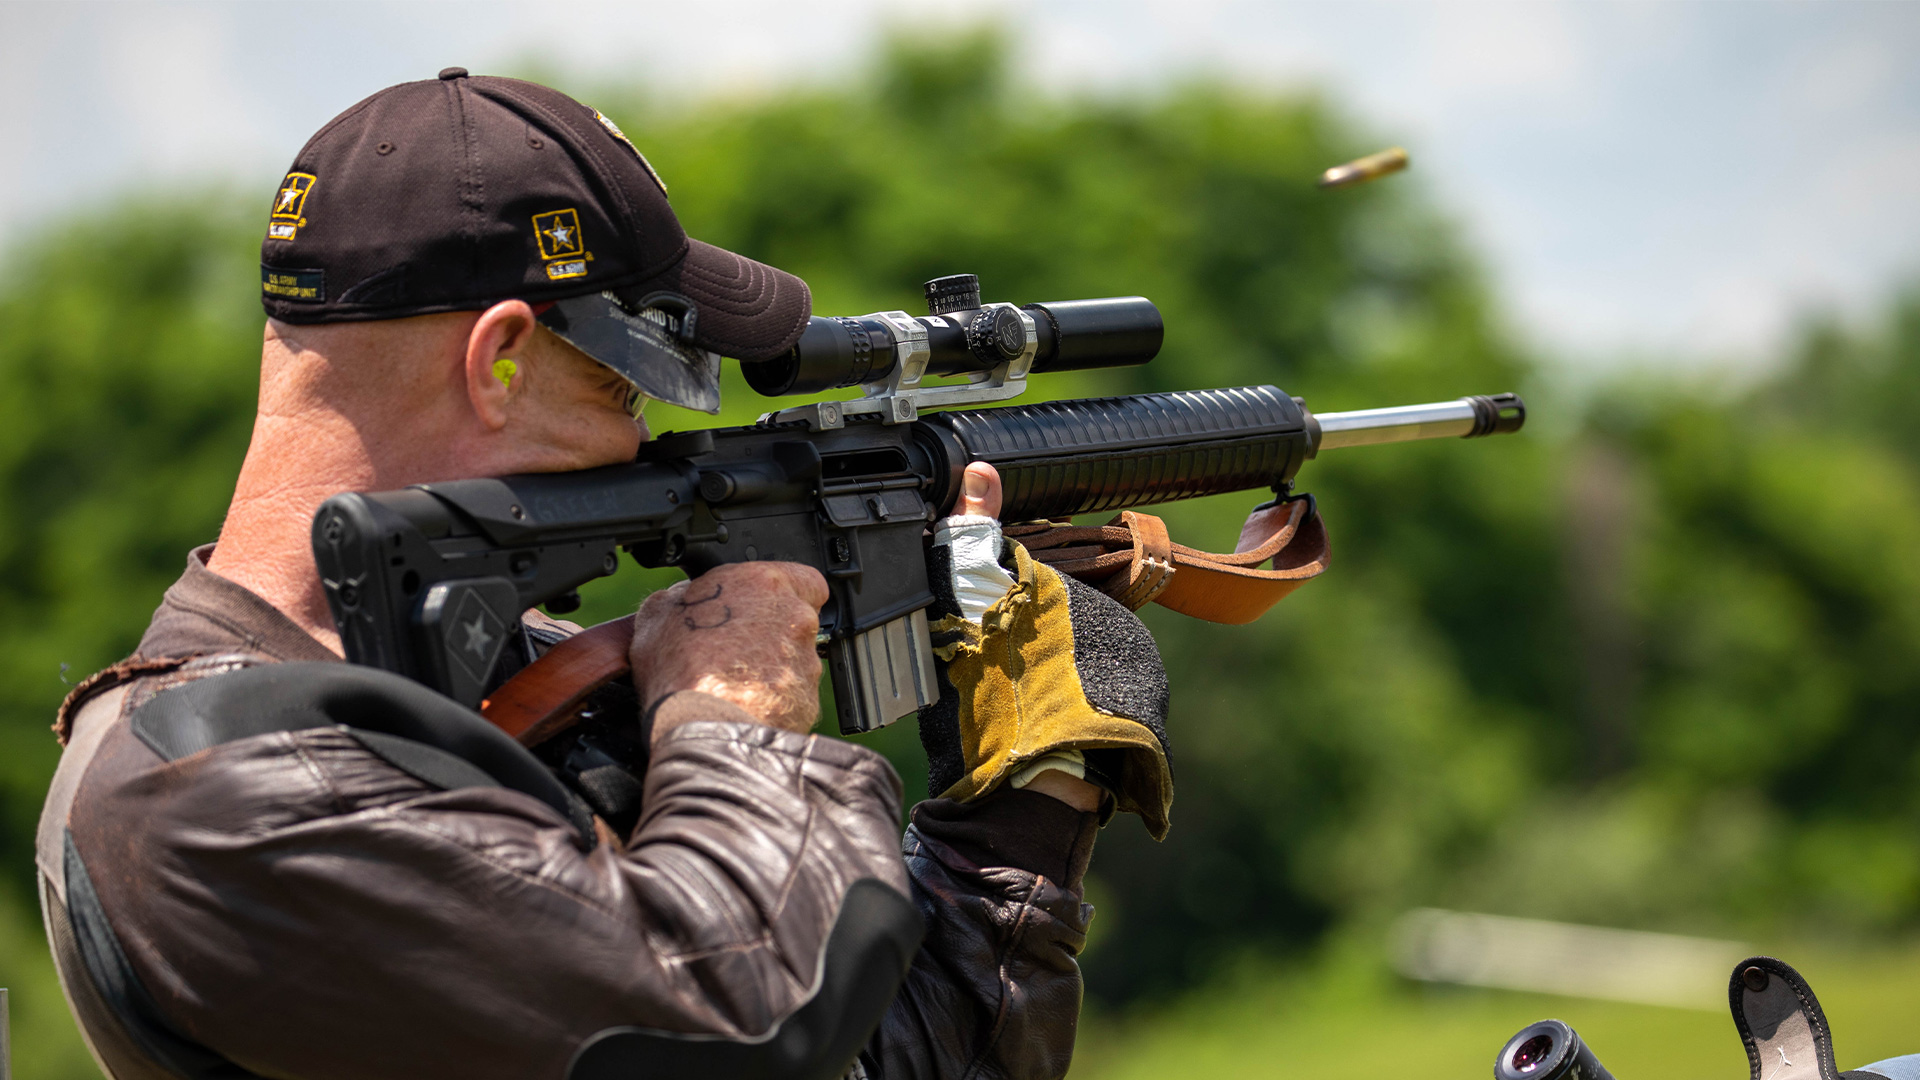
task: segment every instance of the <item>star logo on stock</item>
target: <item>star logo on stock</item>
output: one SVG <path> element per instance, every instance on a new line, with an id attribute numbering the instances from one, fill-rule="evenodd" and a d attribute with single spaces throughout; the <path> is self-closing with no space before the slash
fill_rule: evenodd
<path id="1" fill-rule="evenodd" d="M 485 627 L 485 619 L 484 614 L 475 617 L 471 622 L 460 624 L 467 636 L 466 648 L 484 661 L 489 655 L 489 647 L 495 639 L 495 635 L 488 633 Z"/>
<path id="2" fill-rule="evenodd" d="M 457 601 L 453 599 L 453 611 L 445 626 L 444 649 L 451 669 L 457 665 L 477 686 L 485 684 L 508 633 L 508 624 L 493 609 L 477 588 L 461 588 Z"/>

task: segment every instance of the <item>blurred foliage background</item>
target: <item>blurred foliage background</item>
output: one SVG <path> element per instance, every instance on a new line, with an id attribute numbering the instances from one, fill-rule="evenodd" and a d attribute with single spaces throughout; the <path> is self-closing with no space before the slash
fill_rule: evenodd
<path id="1" fill-rule="evenodd" d="M 1299 1073 L 1301 1045 L 1332 1044 L 1373 1017 L 1391 1040 L 1444 1031 L 1476 1071 L 1514 1028 L 1563 1005 L 1506 994 L 1433 999 L 1383 974 L 1378 939 L 1391 917 L 1427 905 L 1846 948 L 1901 939 L 1920 917 L 1920 295 L 1897 302 L 1872 326 L 1812 321 L 1792 351 L 1744 381 L 1676 377 L 1651 364 L 1575 390 L 1508 337 L 1476 259 L 1414 177 L 1336 193 L 1314 188 L 1319 170 L 1392 141 L 1325 100 L 1198 84 L 1083 100 L 1024 89 L 991 32 L 929 46 L 897 40 L 861 79 L 691 107 L 533 71 L 614 115 L 664 175 L 689 233 L 802 274 L 821 314 L 918 307 L 924 278 L 974 271 L 992 300 L 1146 294 L 1166 315 L 1167 344 L 1151 367 L 1043 378 L 1035 394 L 1052 398 L 1276 382 L 1324 411 L 1520 390 L 1535 414 L 1521 437 L 1341 451 L 1304 470 L 1335 537 L 1334 570 L 1251 627 L 1219 627 L 1148 609 L 1172 675 L 1178 796 L 1171 839 L 1157 846 L 1129 819 L 1105 831 L 1089 888 L 1100 912 L 1085 963 L 1091 1006 L 1080 1073 Z M 46 728 L 68 683 L 128 653 L 189 547 L 212 540 L 248 439 L 261 319 L 254 275 L 264 191 L 150 198 L 48 228 L 7 255 L 0 296 L 0 826 L 0 983 L 13 985 L 20 1076 L 91 1075 L 59 1000 L 33 913 L 32 830 L 58 751 Z M 1166 508 L 1176 538 L 1230 546 L 1250 497 Z M 587 619 L 617 616 L 668 578 L 630 568 L 589 592 Z M 1694 1046 L 1696 1017 L 1597 1005 L 1590 1012 Z M 874 739 L 921 795 L 926 775 L 910 720 Z M 1738 1072 L 1737 1043 L 1716 1017 L 1706 1068 Z M 732 374 L 723 422 L 746 422 L 765 407 Z M 655 431 L 711 423 L 655 406 Z M 1876 984 L 1914 1001 L 1912 981 L 1883 965 Z M 1646 1054 L 1647 1075 L 1667 1075 L 1694 1058 Z M 1919 1048 L 1844 1042 L 1843 1055 Z"/>

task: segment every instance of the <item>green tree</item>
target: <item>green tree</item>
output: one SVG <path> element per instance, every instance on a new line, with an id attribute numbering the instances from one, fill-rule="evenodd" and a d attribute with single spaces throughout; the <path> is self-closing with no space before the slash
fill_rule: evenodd
<path id="1" fill-rule="evenodd" d="M 0 520 L 0 710 L 1 846 L 16 895 L 29 901 L 32 828 L 57 752 L 47 727 L 66 685 L 131 652 L 159 595 L 180 571 L 187 548 L 213 539 L 248 438 L 256 386 L 259 313 L 252 300 L 251 220 L 207 200 L 137 203 L 38 235 L 16 252 L 0 292 L 0 314 L 9 330 L 0 340 L 0 474 L 10 511 Z"/>
<path id="2" fill-rule="evenodd" d="M 1920 907 L 1920 727 L 1920 677 L 1913 660 L 1920 652 L 1920 464 L 1914 434 L 1920 406 L 1920 296 L 1907 295 L 1876 326 L 1849 328 L 1825 320 L 1810 325 L 1780 371 L 1756 386 L 1727 388 L 1642 379 L 1614 388 L 1594 404 L 1586 431 L 1562 464 L 1568 493 L 1584 500 L 1584 513 L 1570 514 L 1567 552 L 1575 639 L 1588 659 L 1582 696 L 1620 769 L 1593 786 L 1542 790 L 1533 816 L 1511 821 L 1456 892 L 1486 901 L 1492 881 L 1505 881 L 1508 905 L 1602 921 L 1722 922 L 1765 932 L 1813 919 L 1824 929 L 1885 932 L 1911 926 Z M 1520 865 L 1522 848 L 1585 854 L 1555 874 L 1501 874 L 1499 867 Z"/>

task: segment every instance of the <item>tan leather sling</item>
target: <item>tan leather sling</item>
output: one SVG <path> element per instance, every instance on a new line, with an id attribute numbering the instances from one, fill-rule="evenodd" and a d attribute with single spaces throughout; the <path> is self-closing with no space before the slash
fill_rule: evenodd
<path id="1" fill-rule="evenodd" d="M 1134 611 L 1151 601 L 1180 613 L 1215 623 L 1238 625 L 1252 622 L 1296 588 L 1325 570 L 1331 553 L 1323 524 L 1307 497 L 1258 509 L 1248 518 L 1233 554 L 1212 554 L 1172 542 L 1161 518 L 1126 510 L 1105 526 L 1089 527 L 1044 523 L 1009 525 L 1004 533 L 1027 547 L 1036 560 L 1100 589 Z"/>
<path id="2" fill-rule="evenodd" d="M 1087 527 L 1045 522 L 1006 526 L 1005 534 L 1027 547 L 1037 561 L 1098 588 L 1134 611 L 1151 602 L 1206 621 L 1237 625 L 1252 622 L 1296 588 L 1325 570 L 1331 555 L 1326 532 L 1310 498 L 1302 497 L 1258 509 L 1247 520 L 1233 554 L 1212 554 L 1172 542 L 1161 518 L 1126 510 L 1106 525 Z M 524 744 L 534 745 L 570 727 L 584 701 L 594 690 L 628 674 L 632 616 L 601 624 L 560 642 L 504 684 L 481 705 L 481 714 Z"/>

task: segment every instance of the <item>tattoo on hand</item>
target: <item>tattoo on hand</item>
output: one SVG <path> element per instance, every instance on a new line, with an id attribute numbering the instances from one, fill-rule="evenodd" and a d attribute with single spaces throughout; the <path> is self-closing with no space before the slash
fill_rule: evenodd
<path id="1" fill-rule="evenodd" d="M 677 602 L 684 613 L 683 622 L 688 630 L 700 630 L 717 628 L 728 624 L 734 616 L 729 605 L 721 604 L 700 610 L 705 605 L 713 604 L 721 598 L 725 587 L 721 584 L 714 582 L 712 594 L 699 599 L 688 599 L 684 594 Z"/>

